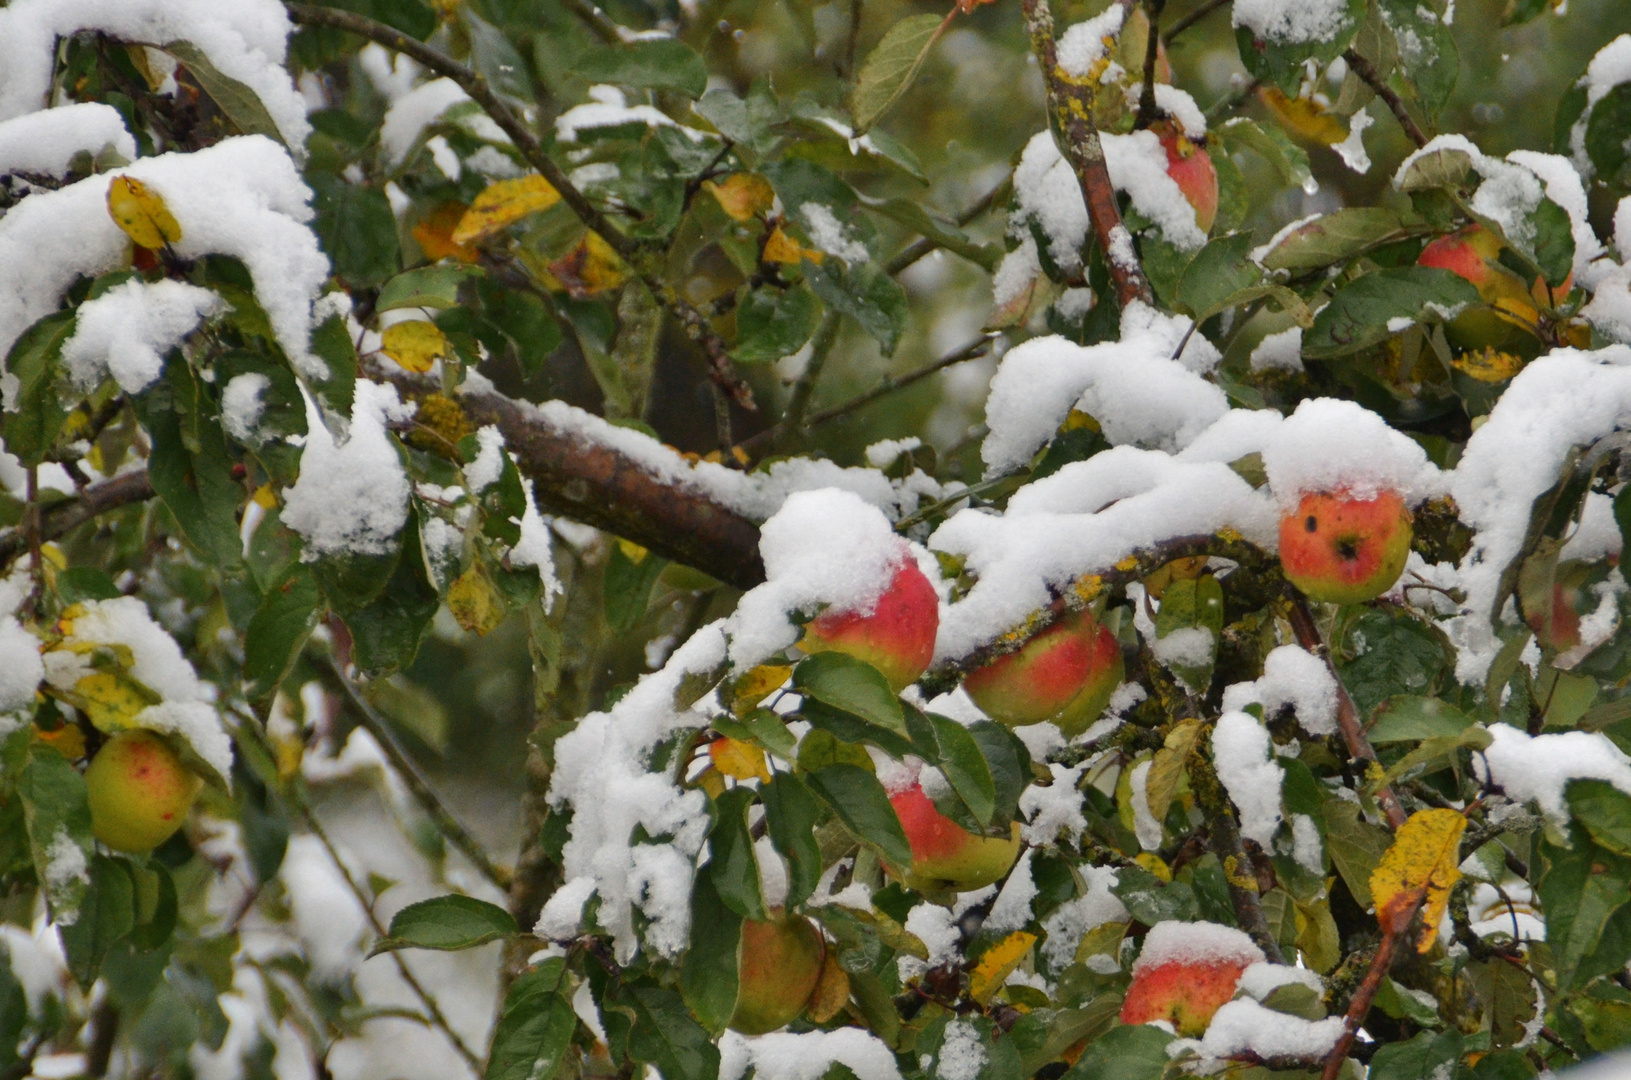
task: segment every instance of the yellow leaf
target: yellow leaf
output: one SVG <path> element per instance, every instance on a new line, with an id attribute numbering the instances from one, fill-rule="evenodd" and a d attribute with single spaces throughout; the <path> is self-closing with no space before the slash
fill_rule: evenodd
<path id="1" fill-rule="evenodd" d="M 818 264 L 824 260 L 824 252 L 806 248 L 779 227 L 773 231 L 766 244 L 763 255 L 763 261 L 787 265 L 796 265 L 803 259 L 807 258 Z"/>
<path id="2" fill-rule="evenodd" d="M 1453 367 L 1479 381 L 1494 383 L 1501 382 L 1511 378 L 1522 368 L 1524 361 L 1518 356 L 1486 347 L 1485 349 L 1463 353 L 1452 361 Z"/>
<path id="3" fill-rule="evenodd" d="M 169 211 L 162 197 L 149 189 L 139 180 L 126 176 L 118 176 L 111 181 L 107 195 L 107 203 L 110 214 L 117 225 L 140 247 L 154 249 L 163 247 L 166 243 L 180 241 L 182 234 L 181 228 Z"/>
<path id="4" fill-rule="evenodd" d="M 263 509 L 274 509 L 279 503 L 270 483 L 264 483 L 252 494 L 252 501 Z"/>
<path id="5" fill-rule="evenodd" d="M 463 245 L 486 238 L 529 215 L 549 208 L 561 199 L 559 194 L 542 176 L 530 175 L 525 177 L 499 181 L 490 185 L 478 195 L 452 231 L 449 240 L 452 245 Z"/>
<path id="6" fill-rule="evenodd" d="M 849 1000 L 850 986 L 848 975 L 837 960 L 835 949 L 829 948 L 826 954 L 819 980 L 806 1006 L 806 1013 L 809 1019 L 818 1024 L 826 1023 L 838 1014 Z"/>
<path id="7" fill-rule="evenodd" d="M 1309 98 L 1289 98 L 1276 87 L 1266 87 L 1259 91 L 1260 98 L 1282 125 L 1295 135 L 1305 140 L 1326 145 L 1334 145 L 1345 141 L 1349 136 L 1348 125 L 1339 118 L 1327 111 L 1325 106 Z"/>
<path id="8" fill-rule="evenodd" d="M 451 257 L 463 263 L 473 263 L 479 259 L 479 253 L 473 246 L 452 241 L 452 234 L 462 221 L 468 208 L 460 202 L 448 202 L 440 205 L 411 229 L 411 233 L 427 260 L 435 262 L 447 257 Z"/>
<path id="9" fill-rule="evenodd" d="M 1178 786 L 1185 774 L 1188 760 L 1204 727 L 1198 720 L 1188 719 L 1174 726 L 1165 739 L 1163 748 L 1156 752 L 1146 779 L 1146 801 L 1148 809 L 1158 823 L 1164 821 Z"/>
<path id="10" fill-rule="evenodd" d="M 711 799 L 718 799 L 726 790 L 724 778 L 716 768 L 709 767 L 696 777 L 693 782 L 696 786 L 704 791 Z"/>
<path id="11" fill-rule="evenodd" d="M 422 373 L 429 371 L 435 360 L 449 355 L 447 339 L 436 325 L 427 321 L 415 320 L 396 323 L 384 330 L 381 337 L 383 351 L 400 366 L 411 372 Z"/>
<path id="12" fill-rule="evenodd" d="M 136 726 L 135 719 L 144 709 L 160 700 L 156 694 L 120 671 L 97 671 L 83 677 L 76 682 L 73 690 L 62 695 L 70 704 L 84 713 L 98 730 L 111 733 Z"/>
<path id="13" fill-rule="evenodd" d="M 970 996 L 982 1005 L 986 1004 L 1023 960 L 1037 939 L 1036 935 L 1023 931 L 1015 931 L 985 952 L 970 975 Z"/>
<path id="14" fill-rule="evenodd" d="M 719 737 L 709 745 L 709 754 L 714 766 L 723 774 L 739 780 L 757 779 L 768 783 L 771 779 L 764 751 L 756 745 L 727 737 Z"/>
<path id="15" fill-rule="evenodd" d="M 768 211 L 774 204 L 774 192 L 766 179 L 755 174 L 745 173 L 735 173 L 718 182 L 708 180 L 702 186 L 712 194 L 727 214 L 735 221 L 746 222 L 758 214 Z"/>
<path id="16" fill-rule="evenodd" d="M 1413 814 L 1397 832 L 1394 841 L 1369 879 L 1378 920 L 1385 932 L 1402 933 L 1418 901 L 1423 903 L 1424 931 L 1417 950 L 1425 953 L 1435 938 L 1452 888 L 1459 878 L 1459 845 L 1467 820 L 1457 811 L 1446 809 L 1426 809 Z"/>
<path id="17" fill-rule="evenodd" d="M 456 621 L 464 629 L 483 636 L 495 629 L 505 618 L 505 606 L 496 589 L 478 564 L 465 571 L 450 587 L 447 596 L 447 604 Z"/>
<path id="18" fill-rule="evenodd" d="M 1172 882 L 1172 873 L 1168 864 L 1157 855 L 1151 852 L 1144 852 L 1135 857 L 1134 861 L 1141 867 L 1154 876 L 1164 882 Z"/>
<path id="19" fill-rule="evenodd" d="M 638 565 L 643 562 L 648 553 L 648 549 L 632 541 L 620 538 L 616 541 L 622 553 L 631 563 Z"/>
<path id="20" fill-rule="evenodd" d="M 86 755 L 86 744 L 83 732 L 76 724 L 65 724 L 56 730 L 48 732 L 35 728 L 32 737 L 56 750 L 65 758 L 71 761 L 77 761 Z"/>
<path id="21" fill-rule="evenodd" d="M 784 665 L 760 665 L 738 677 L 732 685 L 731 692 L 732 711 L 739 715 L 744 714 L 756 706 L 771 693 L 783 685 L 791 674 L 791 667 Z"/>
<path id="22" fill-rule="evenodd" d="M 591 231 L 566 255 L 548 265 L 549 271 L 574 299 L 589 299 L 620 287 L 630 277 L 627 266 L 606 241 L 598 234 Z"/>

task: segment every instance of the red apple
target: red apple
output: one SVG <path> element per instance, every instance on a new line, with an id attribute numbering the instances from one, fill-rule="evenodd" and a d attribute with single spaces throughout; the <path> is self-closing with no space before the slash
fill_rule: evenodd
<path id="1" fill-rule="evenodd" d="M 977 889 L 1001 879 L 1015 862 L 1020 848 L 1020 826 L 1013 822 L 1009 838 L 979 836 L 969 832 L 939 812 L 918 782 L 894 792 L 890 799 L 911 847 L 913 862 L 904 882 L 911 888 L 925 892 Z"/>
<path id="2" fill-rule="evenodd" d="M 102 746 L 86 771 L 85 780 L 94 836 L 111 849 L 129 853 L 144 853 L 164 842 L 181 827 L 202 785 L 166 742 L 147 730 L 134 729 L 117 733 Z"/>
<path id="3" fill-rule="evenodd" d="M 806 653 L 837 651 L 864 661 L 878 669 L 897 693 L 920 677 L 932 660 L 938 625 L 938 596 L 931 582 L 908 556 L 896 572 L 889 587 L 869 611 L 828 609 L 809 623 L 799 646 Z"/>
<path id="4" fill-rule="evenodd" d="M 969 674 L 964 685 L 970 697 L 990 717 L 1008 726 L 1023 726 L 1051 720 L 1069 737 L 1079 734 L 1098 718 L 1124 674 L 1123 658 L 1115 636 L 1088 613 L 1073 613 L 1031 638 L 1020 650 L 1000 657 Z"/>
<path id="5" fill-rule="evenodd" d="M 728 1026 L 742 1034 L 757 1035 L 777 1030 L 800 1016 L 818 984 L 825 959 L 825 941 L 811 921 L 801 916 L 788 916 L 780 909 L 772 909 L 769 921 L 744 920 L 739 951 L 739 985 L 736 1005 Z"/>
<path id="6" fill-rule="evenodd" d="M 1160 922 L 1146 936 L 1143 951 L 1133 968 L 1133 977 L 1119 1017 L 1123 1024 L 1140 1024 L 1163 1019 L 1173 1024 L 1180 1036 L 1195 1037 L 1201 1035 L 1218 1009 L 1234 997 L 1241 975 L 1250 964 L 1264 960 L 1263 952 L 1242 931 L 1212 923 Z"/>
<path id="7" fill-rule="evenodd" d="M 1485 306 L 1464 311 L 1445 327 L 1454 344 L 1471 350 L 1512 344 L 1515 334 L 1532 336 L 1539 320 L 1539 308 L 1551 306 L 1553 298 L 1561 299 L 1572 287 L 1572 275 L 1557 290 L 1549 290 L 1542 277 L 1526 287 L 1522 278 L 1497 262 L 1503 245 L 1498 237 L 1480 225 L 1474 224 L 1428 243 L 1418 258 L 1418 265 L 1451 270 L 1475 286 Z"/>
<path id="8" fill-rule="evenodd" d="M 1216 216 L 1219 199 L 1219 184 L 1217 174 L 1207 151 L 1182 133 L 1174 122 L 1163 121 L 1152 125 L 1151 130 L 1156 132 L 1167 155 L 1167 173 L 1178 185 L 1181 191 L 1194 210 L 1198 227 L 1204 233 L 1209 232 Z"/>
<path id="9" fill-rule="evenodd" d="M 1282 517 L 1279 528 L 1280 559 L 1286 578 L 1315 601 L 1349 604 L 1369 601 L 1390 589 L 1400 576 L 1407 560 L 1412 536 L 1412 516 L 1398 493 L 1385 490 L 1369 498 L 1357 498 L 1346 492 L 1304 494 L 1295 512 Z"/>

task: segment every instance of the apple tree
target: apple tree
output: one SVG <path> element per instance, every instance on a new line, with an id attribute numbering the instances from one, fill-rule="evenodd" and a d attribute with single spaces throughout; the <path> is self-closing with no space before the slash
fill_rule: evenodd
<path id="1" fill-rule="evenodd" d="M 0 1075 L 688 1080 L 1148 1080 L 1185 1075 L 1524 1080 L 1631 1045 L 1631 591 L 1618 565 L 1631 520 L 1631 36 L 1621 1 L 1183 0 L 766 3 L 753 0 L 9 0 L 0 25 Z"/>

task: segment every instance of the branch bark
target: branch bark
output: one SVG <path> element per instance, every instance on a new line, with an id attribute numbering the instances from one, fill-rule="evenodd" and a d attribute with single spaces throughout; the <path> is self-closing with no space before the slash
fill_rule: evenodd
<path id="1" fill-rule="evenodd" d="M 1121 306 L 1136 300 L 1153 305 L 1153 292 L 1131 249 L 1131 238 L 1121 220 L 1114 190 L 1108 172 L 1100 136 L 1092 120 L 1097 78 L 1071 76 L 1059 67 L 1051 11 L 1046 0 L 1023 0 L 1023 10 L 1034 53 L 1042 72 L 1056 140 L 1078 179 L 1095 236 L 1105 255 Z M 1131 6 L 1133 0 L 1118 0 L 1125 9 Z"/>
<path id="2" fill-rule="evenodd" d="M 1355 49 L 1349 48 L 1343 55 L 1350 69 L 1363 81 L 1386 103 L 1401 127 L 1418 148 L 1425 146 L 1429 140 L 1409 113 L 1401 97 L 1387 85 L 1370 61 Z"/>
<path id="3" fill-rule="evenodd" d="M 38 536 L 41 541 L 53 540 L 107 512 L 154 497 L 155 492 L 144 468 L 125 473 L 86 487 L 77 496 L 42 507 L 39 514 Z M 0 535 L 0 568 L 7 567 L 29 547 L 28 530 L 14 529 Z"/>

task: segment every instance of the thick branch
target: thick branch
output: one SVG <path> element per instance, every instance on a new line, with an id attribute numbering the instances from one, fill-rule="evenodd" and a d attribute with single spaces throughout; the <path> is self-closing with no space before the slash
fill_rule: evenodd
<path id="1" fill-rule="evenodd" d="M 1365 977 L 1353 996 L 1344 1017 L 1344 1030 L 1325 1060 L 1320 1080 L 1337 1080 L 1348 1052 L 1379 988 L 1381 979 L 1390 970 L 1399 937 L 1408 926 L 1420 904 L 1422 896 L 1418 895 L 1396 921 L 1383 927 L 1384 937 Z"/>
<path id="2" fill-rule="evenodd" d="M 288 10 L 293 21 L 309 25 L 323 25 L 357 34 L 403 54 L 459 85 L 502 129 L 525 160 L 547 180 L 583 224 L 601 236 L 623 260 L 637 270 L 655 298 L 680 321 L 689 336 L 700 344 L 708 358 L 710 377 L 745 409 L 755 409 L 752 391 L 733 368 L 726 345 L 702 313 L 678 295 L 664 279 L 644 269 L 646 261 L 638 243 L 615 228 L 606 217 L 571 181 L 563 169 L 547 154 L 539 140 L 515 112 L 495 95 L 483 74 L 457 62 L 413 38 L 372 19 L 337 9 L 303 4 L 289 4 Z"/>
<path id="3" fill-rule="evenodd" d="M 1099 133 L 1092 121 L 1096 80 L 1093 73 L 1080 79 L 1069 75 L 1059 67 L 1053 29 L 1053 20 L 1047 0 L 1023 0 L 1023 8 L 1032 46 L 1042 72 L 1056 136 L 1062 153 L 1077 177 L 1096 238 L 1105 254 L 1121 306 L 1136 300 L 1153 305 L 1153 293 L 1131 250 L 1131 239 L 1121 220 Z M 1133 0 L 1118 0 L 1128 8 Z"/>
<path id="4" fill-rule="evenodd" d="M 103 514 L 126 505 L 151 499 L 155 493 L 145 469 L 127 472 L 85 488 L 75 497 L 45 506 L 40 513 L 38 536 L 43 541 L 53 540 Z M 6 567 L 27 549 L 28 539 L 24 530 L 14 529 L 0 535 L 0 568 Z"/>
<path id="5" fill-rule="evenodd" d="M 1349 48 L 1343 55 L 1350 69 L 1376 93 L 1389 107 L 1401 127 L 1418 148 L 1425 146 L 1429 140 L 1409 113 L 1402 99 L 1379 74 L 1369 60 L 1355 49 Z"/>

